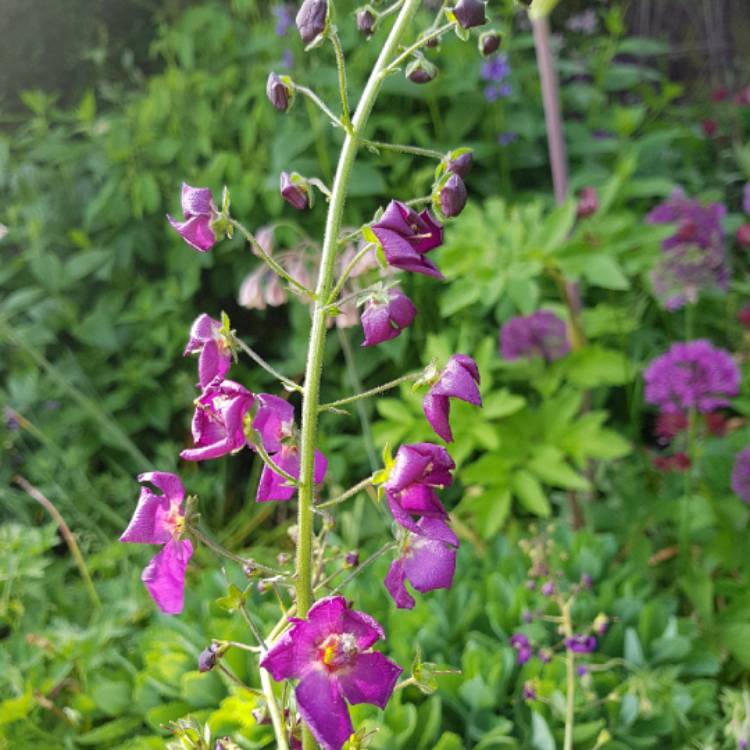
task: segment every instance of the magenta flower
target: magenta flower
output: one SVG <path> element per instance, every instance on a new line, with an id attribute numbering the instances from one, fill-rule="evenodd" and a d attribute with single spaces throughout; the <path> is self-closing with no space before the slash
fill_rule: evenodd
<path id="1" fill-rule="evenodd" d="M 289 500 L 296 494 L 296 487 L 290 483 L 287 479 L 271 469 L 268 465 L 264 464 L 256 494 L 256 502 L 285 501 Z M 281 445 L 280 451 L 272 456 L 275 463 L 294 478 L 298 480 L 300 471 L 300 459 L 298 446 L 289 444 Z M 315 454 L 313 478 L 316 485 L 322 483 L 325 477 L 328 463 L 326 457 L 317 449 Z"/>
<path id="2" fill-rule="evenodd" d="M 527 637 L 521 633 L 516 633 L 511 637 L 510 642 L 511 646 L 517 651 L 517 664 L 522 665 L 529 661 L 533 653 L 532 647 Z"/>
<path id="3" fill-rule="evenodd" d="M 694 408 L 702 412 L 710 412 L 729 405 L 729 397 L 736 396 L 739 389 L 740 373 L 730 353 L 722 349 L 716 348 L 706 339 L 675 344 L 665 353 L 653 360 L 644 373 L 646 401 L 659 407 L 661 411 L 669 413 L 684 412 Z"/>
<path id="4" fill-rule="evenodd" d="M 292 436 L 294 429 L 294 408 L 290 403 L 283 399 L 270 394 L 261 393 L 256 395 L 257 408 L 252 423 L 252 428 L 261 439 L 265 450 L 270 454 L 274 454 L 282 450 L 282 441 Z"/>
<path id="5" fill-rule="evenodd" d="M 592 635 L 574 634 L 573 636 L 565 640 L 565 647 L 573 653 L 584 654 L 593 652 L 597 646 L 597 641 L 596 637 Z"/>
<path id="6" fill-rule="evenodd" d="M 187 243 L 199 252 L 206 252 L 212 248 L 217 239 L 211 227 L 211 223 L 217 212 L 209 188 L 194 188 L 183 182 L 181 189 L 181 208 L 185 221 L 179 222 L 168 214 L 167 217 L 170 224 Z"/>
<path id="7" fill-rule="evenodd" d="M 413 609 L 415 601 L 404 585 L 407 579 L 418 592 L 424 593 L 441 588 L 451 588 L 456 565 L 456 549 L 459 545 L 459 540 L 447 524 L 440 520 L 432 518 L 422 518 L 417 523 L 418 533 L 408 533 L 401 548 L 400 556 L 391 565 L 385 580 L 385 586 L 399 608 Z"/>
<path id="8" fill-rule="evenodd" d="M 160 472 L 149 472 L 138 476 L 138 482 L 153 484 L 162 494 L 158 494 L 146 485 L 142 487 L 136 509 L 128 526 L 120 538 L 121 542 L 164 545 L 143 571 L 141 578 L 154 601 L 161 611 L 167 614 L 177 614 L 182 611 L 184 604 L 185 572 L 193 551 L 191 541 L 180 539 L 184 524 L 184 488 L 179 477 L 175 474 Z"/>
<path id="9" fill-rule="evenodd" d="M 401 269 L 439 278 L 444 278 L 435 264 L 425 257 L 426 253 L 441 245 L 443 241 L 443 230 L 441 225 L 435 221 L 427 209 L 418 214 L 406 205 L 395 200 L 390 202 L 380 220 L 371 226 L 371 228 L 382 248 L 387 261 L 390 265 Z"/>
<path id="10" fill-rule="evenodd" d="M 414 515 L 443 520 L 447 514 L 434 489 L 450 486 L 453 480 L 451 472 L 456 466 L 445 448 L 431 443 L 414 443 L 400 446 L 388 478 L 384 485 L 390 508 L 395 520 L 403 527 L 416 534 L 420 533 L 419 525 L 410 517 Z"/>
<path id="11" fill-rule="evenodd" d="M 196 407 L 192 422 L 192 431 L 195 447 L 181 451 L 180 457 L 188 461 L 201 461 L 215 458 L 241 450 L 247 444 L 244 428 L 244 418 L 254 404 L 254 395 L 241 385 L 233 381 L 216 378 L 203 391 L 201 395 L 196 401 Z"/>
<path id="12" fill-rule="evenodd" d="M 456 398 L 477 406 L 481 407 L 482 401 L 478 386 L 480 382 L 480 375 L 475 361 L 467 355 L 458 354 L 451 357 L 437 380 L 424 397 L 423 408 L 426 418 L 436 433 L 447 442 L 452 442 L 453 437 L 449 422 L 450 408 L 450 398 Z"/>
<path id="13" fill-rule="evenodd" d="M 413 322 L 417 311 L 411 300 L 397 288 L 393 288 L 381 293 L 376 293 L 371 296 L 361 316 L 361 322 L 365 337 L 362 346 L 372 346 L 395 338 L 407 327 Z"/>
<path id="14" fill-rule="evenodd" d="M 746 503 L 750 503 L 750 446 L 748 446 L 736 456 L 732 472 L 731 481 L 732 490 Z"/>
<path id="15" fill-rule="evenodd" d="M 340 750 L 354 731 L 346 704 L 370 703 L 384 709 L 403 669 L 382 654 L 371 650 L 372 644 L 385 637 L 381 626 L 367 614 L 352 610 L 343 596 L 322 598 L 310 609 L 306 620 L 291 618 L 291 628 L 269 649 L 260 664 L 276 680 L 299 679 L 295 692 L 298 710 L 318 743 L 325 750 Z"/>
<path id="16" fill-rule="evenodd" d="M 551 311 L 539 310 L 530 315 L 513 317 L 503 325 L 500 334 L 500 346 L 502 357 L 507 360 L 516 360 L 522 358 L 542 357 L 547 363 L 564 357 L 570 350 L 565 323 Z"/>
<path id="17" fill-rule="evenodd" d="M 189 341 L 184 351 L 183 356 L 200 351 L 199 360 L 199 386 L 204 389 L 211 381 L 218 377 L 222 379 L 231 366 L 232 356 L 230 347 L 225 337 L 222 333 L 222 322 L 213 319 L 206 314 L 202 314 L 194 322 L 191 328 Z"/>

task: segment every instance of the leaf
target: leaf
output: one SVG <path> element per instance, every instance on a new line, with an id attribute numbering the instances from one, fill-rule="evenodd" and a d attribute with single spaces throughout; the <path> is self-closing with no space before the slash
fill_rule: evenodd
<path id="1" fill-rule="evenodd" d="M 76 743 L 81 745 L 103 747 L 106 743 L 110 743 L 127 735 L 131 735 L 136 728 L 140 726 L 142 722 L 139 718 L 131 717 L 122 717 L 106 723 L 77 737 L 76 738 Z"/>
<path id="2" fill-rule="evenodd" d="M 530 472 L 521 469 L 514 474 L 511 481 L 511 485 L 514 493 L 517 497 L 524 508 L 533 514 L 545 518 L 549 516 L 551 512 L 551 507 L 539 481 Z"/>
<path id="3" fill-rule="evenodd" d="M 482 293 L 482 287 L 474 282 L 467 279 L 460 279 L 453 282 L 445 293 L 440 296 L 440 311 L 443 318 L 449 317 L 464 308 L 474 304 L 479 300 Z"/>
<path id="4" fill-rule="evenodd" d="M 556 744 L 548 725 L 544 717 L 536 711 L 532 711 L 532 733 L 531 742 L 534 750 L 556 750 Z"/>
<path id="5" fill-rule="evenodd" d="M 630 285 L 619 264 L 613 257 L 607 255 L 599 254 L 593 256 L 587 260 L 583 268 L 583 276 L 592 284 L 606 289 L 619 290 L 624 290 L 629 289 Z"/>
<path id="6" fill-rule="evenodd" d="M 634 368 L 624 353 L 611 350 L 598 346 L 589 346 L 567 357 L 568 377 L 573 384 L 581 388 L 591 388 L 609 385 L 621 385 L 631 380 L 634 375 Z"/>
<path id="7" fill-rule="evenodd" d="M 528 469 L 545 483 L 567 489 L 584 490 L 590 489 L 590 485 L 587 480 L 567 464 L 561 452 L 553 446 L 543 445 L 534 449 L 531 460 L 527 464 Z"/>
<path id="8" fill-rule="evenodd" d="M 642 646 L 636 630 L 632 627 L 628 627 L 625 631 L 624 642 L 624 649 L 623 653 L 625 661 L 637 667 L 643 667 L 645 664 L 645 660 Z"/>
<path id="9" fill-rule="evenodd" d="M 720 632 L 720 640 L 724 646 L 741 665 L 747 669 L 750 669 L 750 623 L 736 623 L 723 627 Z"/>
<path id="10" fill-rule="evenodd" d="M 519 395 L 513 393 L 507 389 L 503 389 L 491 393 L 483 399 L 483 406 L 482 413 L 484 418 L 489 420 L 494 419 L 500 419 L 511 415 L 523 409 L 526 404 L 525 398 Z"/>

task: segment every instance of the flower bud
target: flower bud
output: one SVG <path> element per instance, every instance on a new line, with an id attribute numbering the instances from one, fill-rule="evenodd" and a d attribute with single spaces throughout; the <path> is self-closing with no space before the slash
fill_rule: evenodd
<path id="1" fill-rule="evenodd" d="M 473 163 L 473 153 L 467 149 L 459 149 L 448 155 L 448 159 L 445 167 L 447 171 L 455 174 L 462 178 L 466 176 L 471 170 Z"/>
<path id="2" fill-rule="evenodd" d="M 488 57 L 495 53 L 499 49 L 502 39 L 501 34 L 493 30 L 485 32 L 480 35 L 478 45 L 480 53 L 483 57 Z"/>
<path id="3" fill-rule="evenodd" d="M 219 646 L 217 643 L 213 643 L 201 652 L 198 658 L 198 670 L 201 672 L 207 672 L 212 670 L 216 665 L 219 654 L 218 655 Z"/>
<path id="4" fill-rule="evenodd" d="M 271 72 L 268 77 L 267 82 L 266 91 L 268 99 L 276 109 L 282 112 L 286 112 L 289 106 L 293 93 L 291 89 L 282 79 L 278 74 Z"/>
<path id="5" fill-rule="evenodd" d="M 346 553 L 344 560 L 347 567 L 357 567 L 359 563 L 359 550 L 355 550 Z"/>
<path id="6" fill-rule="evenodd" d="M 460 25 L 463 29 L 467 29 L 482 25 L 486 23 L 485 4 L 483 0 L 459 0 L 453 10 L 453 14 Z"/>
<path id="7" fill-rule="evenodd" d="M 543 584 L 541 589 L 541 593 L 546 597 L 552 596 L 555 592 L 555 586 L 553 582 L 548 581 Z"/>
<path id="8" fill-rule="evenodd" d="M 356 21 L 358 30 L 366 37 L 368 38 L 372 36 L 375 30 L 376 18 L 370 8 L 366 7 L 359 10 L 356 14 Z"/>
<path id="9" fill-rule="evenodd" d="M 443 215 L 448 218 L 452 218 L 458 216 L 464 209 L 467 199 L 467 191 L 463 180 L 456 173 L 451 173 L 447 180 L 440 189 L 439 198 L 440 209 Z"/>
<path id="10" fill-rule="evenodd" d="M 406 77 L 411 81 L 418 84 L 423 84 L 428 83 L 436 77 L 438 70 L 436 66 L 424 58 L 418 58 L 408 65 L 405 72 Z"/>
<path id="11" fill-rule="evenodd" d="M 279 552 L 276 559 L 279 566 L 284 566 L 288 564 L 291 558 L 289 554 L 285 552 Z"/>
<path id="12" fill-rule="evenodd" d="M 433 36 L 426 42 L 425 46 L 429 48 L 437 48 L 439 45 L 439 41 L 440 41 L 438 36 Z"/>
<path id="13" fill-rule="evenodd" d="M 311 43 L 325 31 L 327 23 L 328 7 L 327 0 L 304 0 L 296 16 L 296 23 L 301 39 L 306 46 Z"/>
<path id="14" fill-rule="evenodd" d="M 738 244 L 741 248 L 746 249 L 750 248 L 750 223 L 745 223 L 738 228 L 736 232 L 736 240 Z"/>
<path id="15" fill-rule="evenodd" d="M 599 205 L 598 194 L 595 188 L 588 186 L 583 189 L 579 196 L 577 206 L 577 215 L 578 219 L 587 217 L 597 212 Z"/>
<path id="16" fill-rule="evenodd" d="M 282 172 L 280 176 L 280 190 L 282 198 L 296 209 L 302 211 L 310 207 L 310 193 L 309 186 L 306 180 L 296 173 L 290 174 L 286 172 Z"/>

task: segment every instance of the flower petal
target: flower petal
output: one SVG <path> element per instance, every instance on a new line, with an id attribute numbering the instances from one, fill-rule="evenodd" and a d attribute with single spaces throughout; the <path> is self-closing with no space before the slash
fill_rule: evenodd
<path id="1" fill-rule="evenodd" d="M 206 252 L 210 250 L 217 241 L 216 237 L 211 227 L 210 220 L 207 216 L 201 215 L 197 215 L 183 222 L 179 222 L 167 214 L 167 219 L 171 225 L 189 245 L 199 252 Z"/>
<path id="2" fill-rule="evenodd" d="M 374 704 L 384 709 L 394 689 L 396 682 L 403 671 L 401 667 L 379 652 L 358 654 L 350 670 L 338 675 L 338 681 L 344 696 L 349 703 L 354 705 L 364 703 Z"/>
<path id="3" fill-rule="evenodd" d="M 196 215 L 210 215 L 212 211 L 212 194 L 210 188 L 194 188 L 183 182 L 181 186 L 181 209 L 186 219 Z"/>
<path id="4" fill-rule="evenodd" d="M 427 420 L 437 435 L 450 444 L 453 440 L 453 436 L 449 421 L 450 409 L 449 397 L 435 394 L 434 391 L 430 391 L 424 395 L 423 404 L 423 410 Z"/>
<path id="5" fill-rule="evenodd" d="M 297 705 L 303 720 L 309 728 L 316 740 L 324 750 L 340 750 L 354 731 L 347 707 L 339 690 L 338 684 L 320 669 L 312 669 L 301 679 L 295 691 Z"/>
<path id="6" fill-rule="evenodd" d="M 416 536 L 410 537 L 409 550 L 403 561 L 404 572 L 406 577 L 417 591 L 424 593 L 441 588 L 450 588 L 454 577 L 456 564 L 456 553 L 455 549 L 441 541 L 432 540 L 428 538 Z"/>
<path id="7" fill-rule="evenodd" d="M 163 544 L 171 540 L 171 533 L 162 522 L 169 510 L 170 503 L 167 497 L 154 494 L 150 489 L 143 487 L 137 505 L 130 522 L 120 538 L 121 542 L 156 544 Z"/>
<path id="8" fill-rule="evenodd" d="M 385 587 L 395 601 L 397 607 L 401 609 L 412 609 L 415 604 L 415 600 L 409 593 L 405 586 L 405 573 L 402 559 L 396 559 L 392 563 L 384 580 Z"/>
<path id="9" fill-rule="evenodd" d="M 182 611 L 184 604 L 185 571 L 193 552 L 192 543 L 188 540 L 173 540 L 168 542 L 143 571 L 141 578 L 158 607 L 166 614 L 177 614 Z"/>

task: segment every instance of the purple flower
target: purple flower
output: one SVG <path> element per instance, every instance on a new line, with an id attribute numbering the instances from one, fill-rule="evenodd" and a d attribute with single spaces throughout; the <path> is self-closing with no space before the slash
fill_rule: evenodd
<path id="1" fill-rule="evenodd" d="M 431 443 L 414 443 L 400 446 L 388 478 L 384 485 L 388 498 L 389 506 L 396 521 L 403 527 L 416 534 L 420 534 L 418 524 L 411 518 L 411 514 L 444 520 L 447 514 L 434 489 L 450 486 L 453 480 L 451 473 L 456 466 L 445 448 Z"/>
<path id="2" fill-rule="evenodd" d="M 418 57 L 411 62 L 405 69 L 405 77 L 412 82 L 418 84 L 425 84 L 431 82 L 437 76 L 439 71 L 437 67 L 424 57 Z"/>
<path id="3" fill-rule="evenodd" d="M 425 257 L 426 253 L 441 245 L 443 241 L 443 233 L 442 226 L 434 220 L 429 211 L 425 210 L 418 214 L 406 205 L 395 200 L 390 202 L 382 216 L 371 228 L 382 248 L 388 264 L 401 269 L 439 278 L 444 278 L 437 267 Z"/>
<path id="4" fill-rule="evenodd" d="M 485 87 L 484 94 L 486 100 L 491 103 L 497 101 L 502 98 L 506 98 L 512 94 L 512 88 L 510 84 L 505 83 L 503 84 L 491 84 Z"/>
<path id="5" fill-rule="evenodd" d="M 543 596 L 548 597 L 552 596 L 555 592 L 555 585 L 552 581 L 548 581 L 543 584 L 541 588 L 541 592 Z"/>
<path id="6" fill-rule="evenodd" d="M 529 661 L 533 653 L 531 645 L 527 637 L 521 633 L 516 633 L 511 637 L 510 642 L 511 646 L 517 651 L 517 664 L 522 665 Z"/>
<path id="7" fill-rule="evenodd" d="M 325 31 L 327 19 L 328 9 L 327 0 L 304 0 L 296 16 L 296 23 L 301 39 L 305 45 L 312 43 L 317 37 Z"/>
<path id="8" fill-rule="evenodd" d="M 539 356 L 548 362 L 559 359 L 566 355 L 570 350 L 565 323 L 551 311 L 539 310 L 530 315 L 513 317 L 503 325 L 500 334 L 500 347 L 503 358 L 507 360 L 514 360 Z"/>
<path id="9" fill-rule="evenodd" d="M 518 134 L 514 132 L 508 131 L 501 133 L 498 137 L 498 141 L 499 145 L 504 146 L 508 145 L 518 139 Z"/>
<path id="10" fill-rule="evenodd" d="M 746 214 L 750 214 L 750 182 L 745 184 L 743 192 L 743 210 Z"/>
<path id="11" fill-rule="evenodd" d="M 579 677 L 585 677 L 588 673 L 588 667 L 584 664 L 579 664 L 576 669 L 576 672 Z"/>
<path id="12" fill-rule="evenodd" d="M 496 30 L 492 30 L 487 32 L 482 33 L 479 38 L 478 45 L 480 53 L 483 57 L 489 57 L 495 53 L 499 48 L 503 37 Z"/>
<path id="13" fill-rule="evenodd" d="M 293 23 L 292 15 L 288 5 L 281 3 L 273 6 L 271 10 L 272 13 L 276 19 L 276 23 L 275 32 L 277 36 L 281 37 L 285 36 L 288 30 Z"/>
<path id="14" fill-rule="evenodd" d="M 458 0 L 453 10 L 456 19 L 462 28 L 467 29 L 486 24 L 485 5 L 484 0 Z"/>
<path id="15" fill-rule="evenodd" d="M 729 397 L 736 396 L 739 388 L 740 373 L 730 353 L 722 349 L 716 348 L 707 340 L 698 340 L 689 342 L 673 344 L 669 351 L 654 359 L 644 373 L 646 401 L 657 406 L 664 412 L 685 412 L 693 408 L 705 413 L 729 405 Z"/>
<path id="16" fill-rule="evenodd" d="M 439 198 L 440 212 L 447 218 L 452 218 L 458 216 L 463 210 L 467 201 L 467 190 L 462 178 L 458 175 L 452 172 L 440 189 Z"/>
<path id="17" fill-rule="evenodd" d="M 271 469 L 268 465 L 264 464 L 256 494 L 256 502 L 283 501 L 289 501 L 296 493 L 296 487 L 290 484 L 287 479 Z M 286 444 L 281 446 L 280 451 L 271 456 L 278 466 L 296 479 L 299 479 L 300 469 L 300 458 L 298 446 Z M 317 449 L 315 453 L 313 478 L 315 485 L 319 484 L 324 480 L 327 469 L 327 458 Z"/>
<path id="18" fill-rule="evenodd" d="M 384 584 L 399 608 L 413 609 L 415 601 L 404 585 L 407 579 L 418 592 L 424 593 L 441 588 L 451 588 L 456 564 L 456 549 L 459 545 L 459 540 L 447 524 L 441 520 L 430 518 L 421 518 L 416 525 L 418 532 L 407 534 L 401 549 L 400 557 L 391 564 Z"/>
<path id="19" fill-rule="evenodd" d="M 501 54 L 483 63 L 480 69 L 480 75 L 482 79 L 489 82 L 500 83 L 511 74 L 511 69 L 507 55 Z"/>
<path id="20" fill-rule="evenodd" d="M 653 224 L 677 224 L 677 231 L 662 242 L 662 260 L 652 273 L 654 292 L 665 308 L 671 311 L 678 309 L 689 303 L 695 303 L 701 290 L 714 287 L 725 291 L 728 285 L 729 274 L 726 262 L 722 221 L 726 212 L 725 205 L 717 203 L 704 207 L 698 202 L 687 198 L 681 189 L 676 189 L 669 200 L 659 205 L 648 214 L 646 221 Z"/>
<path id="21" fill-rule="evenodd" d="M 400 667 L 382 654 L 371 650 L 372 644 L 385 637 L 381 626 L 367 614 L 352 610 L 343 596 L 321 599 L 310 609 L 306 620 L 291 618 L 291 627 L 269 650 L 261 661 L 261 667 L 269 671 L 275 680 L 298 679 L 295 694 L 299 712 L 315 738 L 324 750 L 340 750 L 354 731 L 346 704 L 370 703 L 384 709 L 402 671 Z"/>
<path id="22" fill-rule="evenodd" d="M 395 338 L 407 327 L 413 322 L 417 311 L 412 301 L 397 288 L 393 288 L 381 293 L 375 293 L 369 299 L 361 317 L 361 321 L 365 337 L 362 346 L 372 346 Z"/>
<path id="23" fill-rule="evenodd" d="M 183 182 L 181 189 L 181 208 L 185 221 L 179 222 L 168 214 L 167 217 L 170 224 L 189 245 L 200 252 L 206 252 L 212 248 L 217 239 L 211 227 L 211 223 L 217 212 L 209 188 L 194 188 Z"/>
<path id="24" fill-rule="evenodd" d="M 459 153 L 454 152 L 449 155 L 446 164 L 446 171 L 451 172 L 463 178 L 470 172 L 473 165 L 473 152 L 470 150 L 464 150 Z"/>
<path id="25" fill-rule="evenodd" d="M 283 399 L 270 394 L 261 393 L 256 395 L 257 408 L 252 423 L 252 428 L 260 438 L 266 451 L 270 454 L 274 454 L 280 451 L 284 440 L 291 437 L 293 433 L 294 417 L 294 408 L 290 403 Z"/>
<path id="26" fill-rule="evenodd" d="M 149 472 L 138 476 L 138 482 L 153 484 L 162 494 L 158 494 L 146 485 L 142 487 L 136 509 L 128 526 L 119 539 L 123 542 L 164 545 L 162 549 L 151 561 L 143 571 L 141 578 L 159 609 L 166 614 L 177 614 L 182 611 L 184 604 L 185 572 L 193 551 L 191 541 L 180 539 L 184 524 L 184 488 L 179 477 L 175 474 L 160 472 Z"/>
<path id="27" fill-rule="evenodd" d="M 376 18 L 369 8 L 363 8 L 356 12 L 356 24 L 359 31 L 367 38 L 371 37 L 375 30 Z"/>
<path id="28" fill-rule="evenodd" d="M 565 645 L 567 649 L 574 653 L 583 654 L 590 653 L 596 649 L 597 645 L 597 641 L 596 637 L 592 635 L 574 634 L 572 637 L 565 639 Z"/>
<path id="29" fill-rule="evenodd" d="M 244 418 L 254 404 L 254 395 L 241 385 L 231 380 L 221 380 L 217 378 L 208 385 L 196 401 L 196 408 L 192 422 L 192 431 L 195 448 L 183 450 L 180 455 L 185 461 L 201 461 L 218 457 L 241 450 L 247 444 L 244 429 Z"/>
<path id="30" fill-rule="evenodd" d="M 296 173 L 290 174 L 286 172 L 281 172 L 280 177 L 280 191 L 282 198 L 296 209 L 302 211 L 310 208 L 310 189 L 309 185 L 305 179 Z"/>
<path id="31" fill-rule="evenodd" d="M 467 355 L 458 354 L 451 357 L 435 383 L 426 394 L 423 401 L 423 408 L 425 416 L 436 433 L 447 442 L 452 442 L 453 437 L 449 422 L 450 408 L 450 398 L 456 398 L 481 408 L 482 402 L 478 386 L 480 382 L 480 375 L 475 361 Z"/>
<path id="32" fill-rule="evenodd" d="M 750 445 L 736 455 L 732 472 L 731 481 L 732 490 L 746 503 L 750 503 Z"/>
<path id="33" fill-rule="evenodd" d="M 231 350 L 225 337 L 222 333 L 222 322 L 213 319 L 206 314 L 202 314 L 196 319 L 191 327 L 189 340 L 182 356 L 199 352 L 199 386 L 204 388 L 217 377 L 222 378 L 230 368 L 232 357 Z"/>

